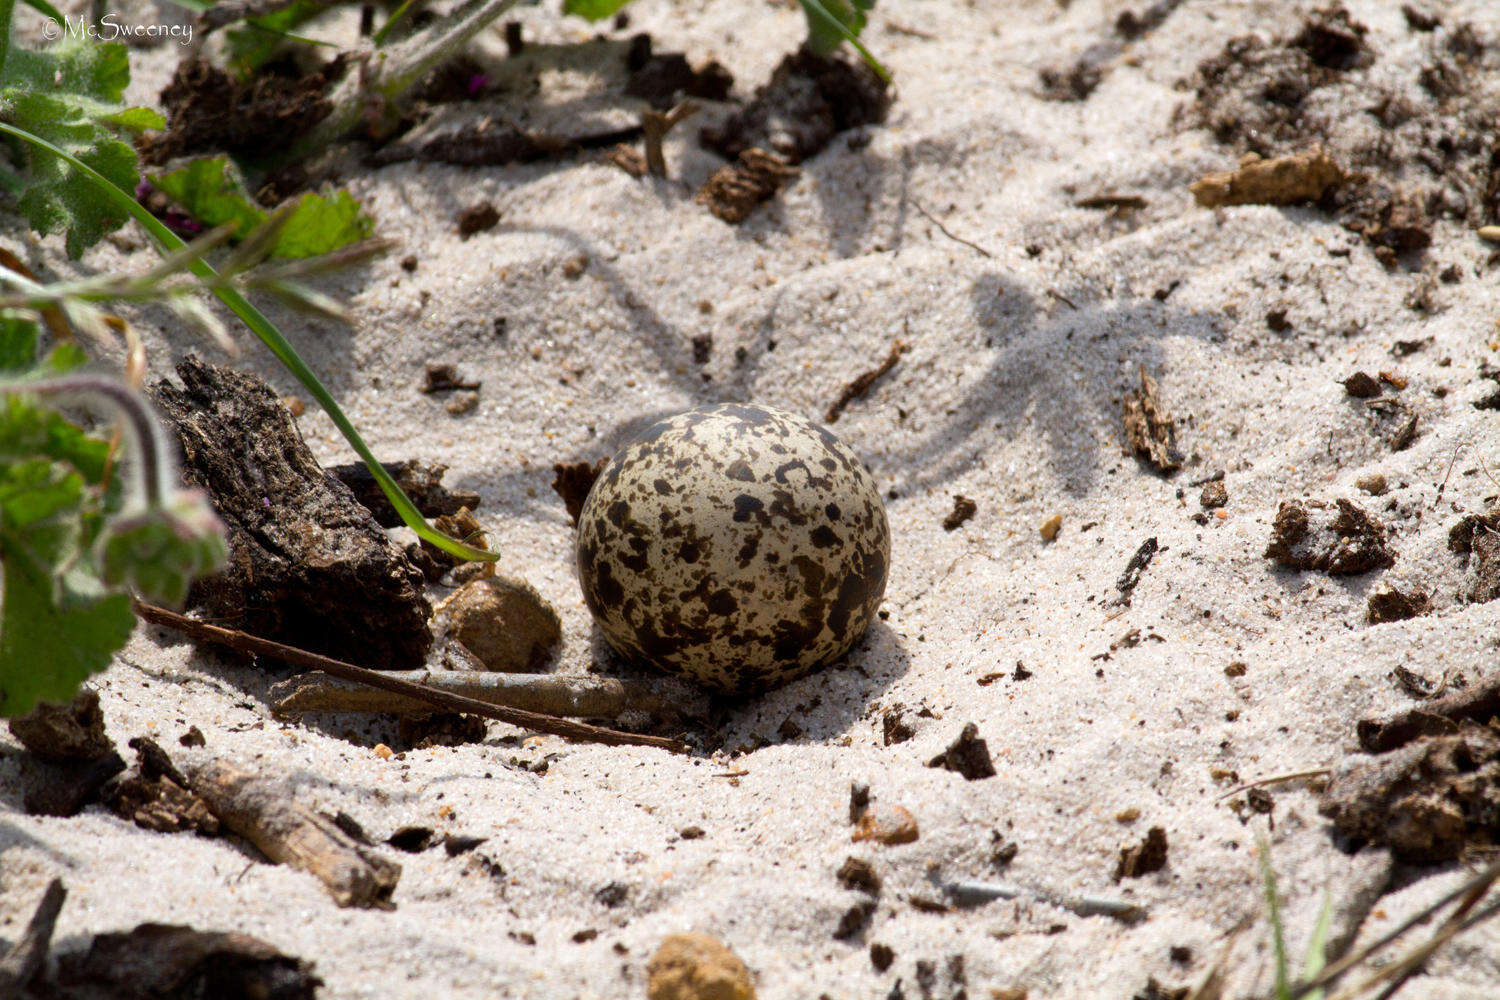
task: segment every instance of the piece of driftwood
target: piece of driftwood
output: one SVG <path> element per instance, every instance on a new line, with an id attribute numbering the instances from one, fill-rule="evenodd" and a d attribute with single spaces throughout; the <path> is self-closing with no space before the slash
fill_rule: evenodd
<path id="1" fill-rule="evenodd" d="M 431 689 L 446 691 L 489 704 L 564 717 L 612 717 L 628 710 L 656 711 L 661 705 L 646 686 L 598 676 L 572 676 L 476 672 L 449 670 L 419 670 L 383 674 Z M 314 712 L 375 712 L 402 715 L 431 714 L 435 708 L 428 702 L 313 671 L 283 680 L 272 687 L 273 710 L 280 715 Z"/>
<path id="2" fill-rule="evenodd" d="M 187 768 L 190 789 L 204 800 L 223 825 L 251 842 L 273 862 L 289 865 L 317 876 L 340 906 L 388 908 L 401 871 L 400 865 L 382 857 L 361 844 L 332 821 L 297 801 L 284 785 L 242 769 L 222 760 L 212 760 Z"/>
<path id="3" fill-rule="evenodd" d="M 66 891 L 60 879 L 53 878 L 49 883 L 38 905 L 20 938 L 0 960 L 0 997 L 15 997 L 35 978 L 47 956 L 54 928 L 66 896 Z"/>
<path id="4" fill-rule="evenodd" d="M 439 709 L 476 715 L 536 731 L 576 740 L 614 745 L 649 746 L 685 754 L 687 747 L 681 740 L 622 732 L 541 713 L 493 705 L 457 694 L 427 687 L 395 678 L 387 672 L 373 671 L 348 663 L 193 619 L 169 610 L 138 602 L 134 609 L 143 620 L 171 628 L 198 639 L 257 655 L 270 657 L 305 669 L 320 670 L 346 680 L 361 683 L 396 694 L 425 701 Z"/>
<path id="5" fill-rule="evenodd" d="M 428 623 L 432 610 L 425 596 L 422 575 L 351 490 L 320 467 L 278 395 L 259 377 L 187 357 L 176 366 L 181 386 L 158 381 L 150 395 L 166 417 L 183 455 L 183 479 L 207 492 L 229 535 L 229 562 L 224 570 L 195 583 L 189 597 L 216 617 L 258 634 L 301 647 L 399 669 L 421 667 L 432 641 Z"/>
<path id="6" fill-rule="evenodd" d="M 1500 678 L 1496 678 L 1381 719 L 1362 719 L 1356 725 L 1360 748 L 1369 753 L 1383 753 L 1402 746 L 1420 737 L 1456 734 L 1461 722 L 1468 721 L 1482 725 L 1500 714 Z"/>
<path id="7" fill-rule="evenodd" d="M 263 998 L 267 1000 L 315 1000 L 321 981 L 312 971 L 312 963 L 284 954 L 263 940 L 242 933 L 206 931 L 179 925 L 142 923 L 129 932 L 97 934 L 86 951 L 65 956 L 61 962 L 59 981 L 68 989 L 64 995 L 75 1000 L 107 996 L 111 1000 L 165 1000 Z"/>

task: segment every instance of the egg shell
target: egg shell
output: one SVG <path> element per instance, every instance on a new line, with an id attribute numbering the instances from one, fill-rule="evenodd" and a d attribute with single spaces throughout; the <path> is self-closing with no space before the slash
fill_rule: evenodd
<path id="1" fill-rule="evenodd" d="M 852 451 L 827 430 L 789 412 L 758 405 L 732 403 L 696 408 L 652 424 L 614 456 L 591 490 L 580 514 L 577 544 L 578 569 L 585 600 L 607 641 L 627 659 L 682 676 L 710 691 L 729 694 L 757 693 L 800 677 L 841 657 L 865 633 L 884 595 L 890 556 L 890 534 L 882 499 L 870 473 Z"/>

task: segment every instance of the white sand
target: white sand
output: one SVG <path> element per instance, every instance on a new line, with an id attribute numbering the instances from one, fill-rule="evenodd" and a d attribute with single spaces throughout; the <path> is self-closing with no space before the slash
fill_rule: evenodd
<path id="1" fill-rule="evenodd" d="M 1478 463 L 1500 470 L 1495 414 L 1473 409 L 1500 315 L 1488 248 L 1458 224 L 1438 224 L 1429 266 L 1460 265 L 1463 281 L 1436 291 L 1444 311 L 1428 317 L 1402 305 L 1420 276 L 1383 270 L 1357 238 L 1314 209 L 1197 209 L 1186 184 L 1234 157 L 1208 135 L 1173 125 L 1177 82 L 1236 33 L 1293 28 L 1293 4 L 1190 2 L 1127 53 L 1085 104 L 1040 101 L 1035 76 L 1107 35 L 1123 2 L 923 3 L 883 5 L 867 37 L 899 81 L 892 117 L 859 152 L 837 139 L 782 196 L 736 229 L 714 219 L 689 196 L 717 162 L 679 135 L 668 146 L 676 183 L 652 183 L 588 161 L 485 170 L 405 165 L 357 175 L 350 184 L 403 250 L 329 286 L 354 308 L 352 329 L 276 314 L 382 457 L 446 461 L 451 482 L 478 490 L 503 571 L 528 578 L 563 616 L 559 670 L 581 672 L 599 655 L 573 573 L 570 525 L 549 485 L 553 461 L 598 457 L 642 418 L 702 402 L 747 398 L 818 417 L 846 382 L 906 338 L 912 350 L 835 428 L 894 493 L 889 618 L 854 653 L 851 664 L 752 701 L 729 719 L 729 745 L 771 745 L 712 761 L 527 738 L 496 725 L 487 744 L 412 752 L 391 762 L 323 730 L 271 719 L 264 675 L 139 634 L 99 684 L 112 737 L 204 731 L 209 749 L 285 777 L 322 808 L 349 811 L 377 838 L 413 822 L 479 837 L 500 878 L 438 850 L 406 856 L 394 913 L 337 909 L 310 875 L 261 863 L 231 840 L 150 834 L 94 808 L 68 821 L 23 816 L 18 789 L 29 763 L 8 735 L 0 741 L 0 936 L 14 938 L 49 875 L 69 885 L 58 945 L 151 920 L 249 932 L 316 963 L 328 998 L 643 997 L 645 963 L 665 934 L 692 929 L 720 936 L 748 963 L 761 998 L 885 997 L 897 980 L 916 998 L 915 962 L 936 964 L 935 997 L 950 998 L 949 956 L 963 956 L 970 998 L 1015 985 L 1039 997 L 1131 997 L 1152 975 L 1169 987 L 1200 980 L 1240 922 L 1229 965 L 1236 996 L 1269 983 L 1270 956 L 1253 844 L 1267 819 L 1236 817 L 1212 768 L 1246 780 L 1332 764 L 1353 748 L 1356 719 L 1407 704 L 1390 671 L 1473 676 L 1493 670 L 1500 603 L 1463 606 L 1447 528 L 1498 492 Z M 724 61 L 746 94 L 803 32 L 797 10 L 741 0 L 637 0 L 631 30 L 651 30 L 660 49 Z M 1352 579 L 1280 572 L 1262 555 L 1279 500 L 1356 497 L 1394 529 L 1395 567 Z M 1379 878 L 1380 860 L 1339 854 L 1308 790 L 1275 788 L 1273 850 L 1298 955 L 1325 892 L 1341 906 Z M 947 875 L 1131 899 L 1151 912 L 1137 927 L 1026 902 L 937 915 L 912 908 L 933 867 Z M 1119 400 L 1141 362 L 1158 375 L 1191 462 L 1168 482 L 1122 454 Z M 1500 991 L 1500 926 L 1489 926 L 1434 958 L 1407 996 L 1473 999 Z M 1415 445 L 1393 454 L 1336 381 L 1356 369 L 1399 368 L 1421 422 Z M 917 815 L 921 839 L 900 848 L 851 844 L 846 808 L 851 780 Z M 839 916 L 861 897 L 838 886 L 833 873 L 849 853 L 872 859 L 887 886 L 863 941 L 833 941 Z M 1394 3 L 1350 2 L 1393 76 L 1413 77 L 1421 56 Z M 1463 866 L 1412 871 L 1359 932 L 1369 939 L 1458 883 Z M 478 409 L 456 419 L 418 390 L 426 360 L 453 362 L 484 383 Z M 977 783 L 924 765 L 974 720 L 1000 773 Z M 1435 593 L 1430 616 L 1368 627 L 1364 598 L 1380 580 Z M 1157 824 L 1169 834 L 1166 870 L 1114 885 L 1117 852 Z M 1151 535 L 1163 545 L 1124 613 L 1104 605 L 1132 552 Z M 1179 484 L 1227 469 L 1228 518 L 1196 525 L 1197 491 Z M 145 312 L 156 371 L 199 343 Z M 1132 220 L 1072 206 L 1100 190 L 1140 193 L 1150 204 Z M 498 228 L 460 242 L 453 216 L 482 198 L 501 209 Z M 323 461 L 350 460 L 326 418 L 310 412 L 301 427 Z M 179 54 L 165 48 L 139 57 L 137 91 L 150 98 Z M 1478 0 L 1441 5 L 1446 19 L 1500 34 L 1494 9 Z M 531 37 L 584 38 L 589 29 L 528 8 Z M 295 395 L 295 382 L 249 339 L 241 363 Z M 884 747 L 881 712 L 900 703 L 917 736 Z M 978 515 L 951 534 L 940 526 L 956 492 L 977 501 Z M 1020 846 L 1007 873 L 990 868 L 991 830 Z M 1392 482 L 1389 498 L 1360 498 L 1353 480 L 1379 470 Z M 712 333 L 711 383 L 692 364 L 690 339 Z M 912 205 L 919 203 L 992 258 L 945 238 Z M 594 894 L 612 880 L 630 887 L 625 904 L 608 910 Z M 865 945 L 894 947 L 895 966 L 877 975 Z M 1052 513 L 1064 518 L 1056 543 L 1044 545 L 1037 528 Z M 1396 362 L 1392 342 L 1421 338 L 1432 345 Z M 1147 641 L 1094 660 L 1132 628 Z M 1267 330 L 1271 309 L 1286 309 L 1293 331 Z M 582 253 L 588 270 L 568 281 L 561 265 Z M 106 267 L 121 257 L 107 247 L 86 263 Z M 1440 508 L 1436 490 L 1461 445 Z M 547 757 L 545 776 L 518 766 Z M 804 735 L 776 735 L 789 717 Z"/>

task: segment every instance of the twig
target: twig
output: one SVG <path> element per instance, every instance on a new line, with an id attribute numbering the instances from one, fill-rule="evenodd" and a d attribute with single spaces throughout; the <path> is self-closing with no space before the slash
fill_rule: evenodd
<path id="1" fill-rule="evenodd" d="M 226 827 L 250 841 L 271 860 L 309 872 L 322 881 L 339 906 L 388 908 L 401 871 L 401 866 L 369 850 L 333 822 L 297 800 L 279 784 L 220 760 L 187 768 L 190 787 Z"/>
<path id="2" fill-rule="evenodd" d="M 1398 939 L 1419 924 L 1431 918 L 1436 912 L 1455 900 L 1472 892 L 1481 885 L 1487 887 L 1500 877 L 1500 861 L 1496 861 L 1474 877 L 1439 900 L 1411 916 L 1395 929 L 1371 944 L 1332 963 L 1310 980 L 1296 985 L 1290 990 L 1287 1000 L 1297 1000 L 1325 986 L 1332 984 L 1348 972 Z"/>
<path id="3" fill-rule="evenodd" d="M 979 253 L 986 258 L 993 258 L 993 254 L 977 244 L 958 236 L 952 232 L 937 218 L 929 212 L 914 198 L 908 196 L 908 200 L 918 212 L 935 225 L 945 236 L 956 242 L 969 247 Z"/>
<path id="4" fill-rule="evenodd" d="M 1138 585 L 1143 574 L 1150 564 L 1160 548 L 1157 538 L 1153 535 L 1140 545 L 1129 561 L 1125 569 L 1117 580 L 1115 585 L 1119 595 L 1115 602 L 1118 606 L 1129 606 L 1134 590 Z"/>
<path id="5" fill-rule="evenodd" d="M 665 113 L 654 110 L 645 111 L 642 116 L 642 128 L 645 156 L 649 172 L 655 177 L 667 178 L 667 169 L 662 147 L 663 140 L 674 127 L 698 112 L 700 106 L 692 100 L 684 100 Z"/>
<path id="6" fill-rule="evenodd" d="M 1441 505 L 1443 495 L 1446 489 L 1452 471 L 1457 459 L 1468 442 L 1460 442 L 1455 448 L 1449 462 L 1434 502 L 1434 509 Z"/>
<path id="7" fill-rule="evenodd" d="M 557 716 L 610 717 L 632 709 L 650 712 L 660 709 L 660 703 L 645 686 L 604 677 L 495 673 L 459 670 L 386 671 L 382 674 L 432 690 L 445 691 L 488 704 Z M 402 715 L 432 713 L 431 703 L 314 671 L 283 680 L 272 687 L 273 709 L 278 715 L 311 712 L 372 712 Z"/>
<path id="8" fill-rule="evenodd" d="M 825 422 L 830 423 L 836 422 L 848 404 L 862 397 L 879 378 L 889 372 L 897 363 L 909 346 L 898 339 L 893 345 L 887 357 L 875 368 L 861 374 L 848 384 L 837 399 L 829 407 L 825 414 Z"/>
<path id="9" fill-rule="evenodd" d="M 1146 915 L 1145 907 L 1113 898 L 1085 896 L 1075 897 L 1003 883 L 957 882 L 937 883 L 953 905 L 959 907 L 975 907 L 999 899 L 1009 900 L 1020 899 L 1037 901 L 1060 907 L 1081 916 L 1108 916 L 1128 923 L 1143 919 Z"/>
<path id="10" fill-rule="evenodd" d="M 653 747 L 684 754 L 688 748 L 681 740 L 629 733 L 524 710 L 490 705 L 472 698 L 415 684 L 375 671 L 237 631 L 198 621 L 172 611 L 136 601 L 135 612 L 144 620 L 173 629 L 196 639 L 260 656 L 274 658 L 295 666 L 322 671 L 338 677 L 423 701 L 444 710 L 481 716 L 525 728 L 574 740 L 612 745 L 632 745 Z"/>
<path id="11" fill-rule="evenodd" d="M 66 896 L 66 891 L 60 879 L 52 878 L 21 937 L 0 960 L 0 995 L 7 997 L 19 995 L 36 975 L 46 958 L 56 922 Z"/>
<path id="12" fill-rule="evenodd" d="M 1232 796 L 1251 789 L 1279 783 L 1322 776 L 1330 773 L 1330 768 L 1318 768 L 1303 771 L 1277 775 L 1261 779 L 1244 784 L 1218 797 L 1216 801 L 1221 801 Z"/>

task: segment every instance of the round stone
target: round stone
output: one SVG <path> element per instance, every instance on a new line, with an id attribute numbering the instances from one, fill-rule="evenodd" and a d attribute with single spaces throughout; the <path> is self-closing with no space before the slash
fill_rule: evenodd
<path id="1" fill-rule="evenodd" d="M 724 404 L 693 409 L 653 424 L 623 448 L 595 482 L 578 519 L 577 557 L 584 598 L 609 643 L 628 659 L 682 676 L 713 692 L 739 694 L 763 691 L 804 675 L 841 657 L 865 632 L 883 598 L 891 541 L 882 499 L 869 472 L 851 450 L 827 430 L 791 413 L 758 405 Z"/>

